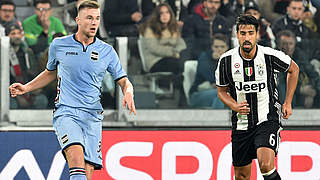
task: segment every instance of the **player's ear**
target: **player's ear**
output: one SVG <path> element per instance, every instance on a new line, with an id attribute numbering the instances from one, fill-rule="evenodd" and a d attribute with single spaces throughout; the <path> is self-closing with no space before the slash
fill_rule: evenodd
<path id="1" fill-rule="evenodd" d="M 76 22 L 79 26 L 79 20 L 80 22 L 79 14 L 75 19 Z"/>

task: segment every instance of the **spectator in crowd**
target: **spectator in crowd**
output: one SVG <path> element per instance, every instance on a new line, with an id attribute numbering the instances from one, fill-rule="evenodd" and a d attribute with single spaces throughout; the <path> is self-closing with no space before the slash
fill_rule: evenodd
<path id="1" fill-rule="evenodd" d="M 194 13 L 194 8 L 198 5 L 202 3 L 202 0 L 190 0 L 188 3 L 188 14 L 190 14 Z"/>
<path id="2" fill-rule="evenodd" d="M 320 35 L 320 9 L 318 9 L 313 18 L 314 23 L 317 25 L 317 31 L 315 31 L 319 34 L 317 35 Z"/>
<path id="3" fill-rule="evenodd" d="M 221 6 L 219 9 L 219 13 L 222 15 L 227 18 L 230 24 L 234 24 L 237 17 L 241 14 L 243 14 L 245 6 L 245 0 L 221 0 Z"/>
<path id="4" fill-rule="evenodd" d="M 2 25 L 5 29 L 7 25 L 14 23 L 16 23 L 22 27 L 21 22 L 15 18 L 15 12 L 16 6 L 14 2 L 10 0 L 1 0 L 0 3 L 0 25 Z"/>
<path id="5" fill-rule="evenodd" d="M 277 34 L 279 31 L 287 29 L 292 31 L 296 36 L 298 44 L 302 39 L 306 39 L 307 38 L 309 33 L 309 29 L 304 25 L 301 19 L 304 12 L 304 9 L 303 0 L 291 0 L 287 8 L 287 14 L 274 21 L 271 26 L 274 34 Z"/>
<path id="6" fill-rule="evenodd" d="M 218 13 L 218 8 L 219 10 L 221 4 L 220 0 L 203 0 L 201 4 L 197 5 L 194 9 L 194 13 L 186 18 L 182 30 L 182 36 L 187 44 L 188 51 L 191 55 L 185 55 L 184 59 L 198 59 L 201 52 L 210 49 L 211 42 L 212 36 L 216 33 L 220 33 L 225 34 L 229 36 L 231 32 L 231 28 L 225 17 L 224 17 Z"/>
<path id="7" fill-rule="evenodd" d="M 144 19 L 148 18 L 148 15 L 149 17 L 156 6 L 163 2 L 167 2 L 169 4 L 173 11 L 175 15 L 179 27 L 182 27 L 184 18 L 187 17 L 188 13 L 187 4 L 182 1 L 184 0 L 142 0 L 141 3 L 141 8 Z"/>
<path id="8" fill-rule="evenodd" d="M 228 39 L 225 35 L 217 33 L 213 37 L 213 44 L 212 42 L 211 50 L 201 53 L 198 63 L 195 80 L 189 92 L 190 96 L 190 103 L 191 107 L 198 108 L 205 108 L 203 107 L 209 108 L 220 109 L 224 108 L 224 105 L 217 96 L 217 88 L 216 88 L 214 72 L 217 66 L 218 61 L 221 55 L 226 52 L 229 48 L 228 43 L 227 45 Z"/>
<path id="9" fill-rule="evenodd" d="M 255 2 L 251 1 L 249 1 L 245 6 L 245 8 L 244 13 L 250 15 L 254 16 L 257 19 L 259 23 L 258 40 L 258 44 L 264 46 L 272 47 L 275 48 L 275 39 L 274 35 L 270 26 L 270 23 L 266 21 L 262 16 L 261 18 L 260 10 L 258 6 Z M 234 47 L 238 46 L 238 40 L 236 36 L 236 28 L 234 25 L 231 41 L 232 39 L 232 47 Z"/>
<path id="10" fill-rule="evenodd" d="M 297 106 L 302 106 L 305 108 L 313 108 L 314 99 L 317 93 L 316 86 L 318 80 L 319 82 L 319 75 L 311 64 L 310 61 L 310 56 L 296 46 L 296 39 L 294 33 L 289 30 L 281 30 L 277 35 L 277 45 L 278 49 L 282 51 L 288 55 L 293 59 L 295 59 L 295 62 L 299 65 L 300 71 L 299 80 L 298 82 L 296 95 L 294 104 Z M 280 99 L 283 99 L 285 94 L 285 89 L 284 85 L 287 79 L 283 76 L 279 76 L 279 83 Z"/>
<path id="11" fill-rule="evenodd" d="M 105 27 L 108 32 L 109 36 L 114 37 L 118 36 L 137 37 L 139 33 L 138 32 L 137 25 L 141 20 L 143 16 L 142 15 L 139 11 L 139 6 L 138 8 L 137 0 L 128 0 L 124 1 L 116 0 L 106 0 L 104 9 L 103 14 L 103 18 Z"/>
<path id="12" fill-rule="evenodd" d="M 268 22 L 272 22 L 281 17 L 283 15 L 274 11 L 274 8 L 277 0 L 257 0 L 259 1 L 255 1 L 258 5 L 260 7 L 260 11 L 262 16 L 265 17 Z"/>
<path id="13" fill-rule="evenodd" d="M 165 3 L 161 3 L 160 5 L 155 8 L 150 18 L 144 23 L 139 27 L 142 38 L 142 43 L 144 48 L 145 56 L 147 60 L 146 63 L 147 68 L 150 72 L 169 71 L 173 72 L 177 74 L 181 73 L 181 64 L 179 61 L 180 52 L 187 47 L 181 37 L 177 22 L 174 17 L 173 11 L 169 5 Z"/>
<path id="14" fill-rule="evenodd" d="M 64 27 L 62 23 L 59 19 L 52 16 L 51 15 L 52 11 L 51 2 L 50 0 L 36 0 L 34 4 L 35 10 L 35 14 L 27 18 L 23 21 L 23 27 L 25 34 L 26 41 L 37 57 L 39 57 L 41 52 L 44 52 L 45 50 L 49 45 L 52 41 L 53 37 L 53 34 L 58 33 L 62 33 L 66 35 L 66 32 Z"/>
<path id="15" fill-rule="evenodd" d="M 5 30 L 6 35 L 10 37 L 9 62 L 10 60 L 10 83 L 16 82 L 25 83 L 33 79 L 39 72 L 39 66 L 35 59 L 34 55 L 32 51 L 23 41 L 23 32 L 19 24 L 13 23 L 12 24 L 8 24 Z M 33 92 L 17 98 L 10 98 L 10 108 L 15 109 L 19 108 L 27 109 L 31 109 L 36 108 L 34 109 L 46 108 L 48 103 L 46 96 L 41 93 L 41 89 L 37 91 Z"/>
<path id="16" fill-rule="evenodd" d="M 71 34 L 76 32 L 77 30 L 77 25 L 75 21 L 75 17 L 76 18 L 78 13 L 77 11 L 78 7 L 83 0 L 78 0 L 64 5 L 63 10 L 63 14 L 62 21 L 64 25 L 65 29 L 66 27 L 67 34 Z"/>
<path id="17" fill-rule="evenodd" d="M 170 6 L 166 3 L 160 3 L 154 10 L 150 18 L 144 23 L 139 28 L 142 38 L 141 38 L 144 49 L 146 60 L 147 58 L 146 65 L 147 69 L 151 72 L 158 72 L 169 71 L 173 72 L 177 74 L 181 73 L 181 64 L 179 61 L 180 52 L 187 47 L 184 42 L 180 35 L 180 32 L 173 12 Z"/>
<path id="18" fill-rule="evenodd" d="M 309 37 L 311 38 L 316 37 L 314 38 L 319 38 L 319 34 L 317 34 L 318 24 L 317 26 L 316 22 L 315 22 L 313 17 L 315 16 L 317 9 L 312 5 L 311 1 L 305 1 L 304 5 L 305 7 L 305 9 L 301 19 L 305 25 L 309 28 L 310 32 L 310 33 Z"/>
<path id="19" fill-rule="evenodd" d="M 54 109 L 54 103 L 57 93 L 57 80 L 53 81 L 42 89 L 43 90 L 43 94 L 47 97 L 48 101 L 48 108 L 52 109 L 53 107 Z M 48 48 L 43 52 L 42 52 L 39 59 L 40 71 L 44 71 L 46 68 L 46 67 L 48 60 L 48 54 L 49 48 Z M 57 38 L 58 37 L 62 37 L 65 35 L 62 33 L 57 33 L 53 35 L 53 39 Z"/>
<path id="20" fill-rule="evenodd" d="M 276 0 L 274 7 L 274 12 L 284 15 L 287 13 L 286 7 L 287 8 L 291 0 Z"/>
<path id="21" fill-rule="evenodd" d="M 173 12 L 169 4 L 165 3 L 160 3 L 154 10 L 150 18 L 144 23 L 140 25 L 139 29 L 140 31 L 142 48 L 144 48 L 144 54 L 147 71 L 154 72 L 173 72 L 176 76 L 175 75 L 176 84 L 175 82 L 176 87 L 179 91 L 180 95 L 180 102 L 184 100 L 184 95 L 182 85 L 182 64 L 180 57 L 180 52 L 187 47 L 184 41 L 181 37 L 179 28 Z"/>

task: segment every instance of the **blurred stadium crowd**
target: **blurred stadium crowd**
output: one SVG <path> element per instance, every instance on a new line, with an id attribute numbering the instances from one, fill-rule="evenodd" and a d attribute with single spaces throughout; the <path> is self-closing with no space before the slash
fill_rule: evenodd
<path id="1" fill-rule="evenodd" d="M 294 108 L 320 108 L 320 14 L 320 1 L 312 0 L 97 0 L 101 6 L 101 23 L 96 36 L 111 44 L 117 49 L 116 37 L 128 37 L 128 74 L 134 85 L 136 93 L 137 108 L 165 108 L 224 109 L 224 106 L 217 97 L 214 72 L 219 57 L 228 50 L 238 45 L 234 25 L 239 14 L 251 14 L 259 20 L 260 24 L 258 44 L 281 50 L 294 59 L 300 68 L 299 80 L 294 100 Z M 77 6 L 84 0 L 0 0 L 0 36 L 10 36 L 9 60 L 10 66 L 10 83 L 17 82 L 27 83 L 45 68 L 48 56 L 48 47 L 54 38 L 72 34 L 78 29 L 75 20 L 77 13 Z M 17 98 L 10 98 L 10 109 L 53 109 L 56 92 L 56 81 L 45 88 Z M 103 83 L 101 101 L 104 108 L 115 109 L 115 84 L 107 74 Z M 279 99 L 284 99 L 285 91 L 285 76 L 278 76 Z"/>

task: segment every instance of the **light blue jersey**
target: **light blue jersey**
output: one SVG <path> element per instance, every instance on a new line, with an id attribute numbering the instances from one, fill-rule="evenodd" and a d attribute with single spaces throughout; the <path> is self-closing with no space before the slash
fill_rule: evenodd
<path id="1" fill-rule="evenodd" d="M 50 72 L 57 69 L 58 77 L 58 93 L 56 107 L 63 105 L 71 107 L 88 109 L 91 110 L 103 110 L 100 102 L 101 86 L 106 70 L 110 73 L 115 81 L 128 75 L 124 71 L 121 65 L 118 57 L 113 47 L 102 41 L 97 38 L 93 39 L 95 41 L 86 47 L 83 46 L 83 44 L 76 40 L 75 35 L 71 35 L 60 38 L 56 38 L 50 45 L 47 68 Z"/>

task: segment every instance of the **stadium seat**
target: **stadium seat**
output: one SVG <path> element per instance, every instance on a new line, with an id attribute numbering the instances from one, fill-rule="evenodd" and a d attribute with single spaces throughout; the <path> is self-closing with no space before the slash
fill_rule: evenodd
<path id="1" fill-rule="evenodd" d="M 32 2 L 29 0 L 13 0 L 13 2 L 14 2 L 16 6 L 30 6 L 28 5 Z"/>
<path id="2" fill-rule="evenodd" d="M 16 15 L 17 17 L 21 22 L 28 17 L 34 14 L 34 8 L 30 6 L 20 6 L 22 7 L 17 6 L 16 9 Z"/>
<path id="3" fill-rule="evenodd" d="M 149 87 L 150 91 L 155 93 L 157 95 L 167 95 L 171 97 L 173 97 L 174 93 L 173 82 L 173 73 L 171 72 L 149 72 L 146 67 L 146 60 L 144 56 L 144 51 L 143 53 L 144 48 L 140 38 L 138 38 L 137 42 L 142 66 L 143 70 L 144 71 L 146 76 L 150 79 L 149 83 Z M 164 78 L 169 80 L 169 88 L 167 89 L 161 89 L 157 83 L 157 80 L 162 79 Z"/>
<path id="4" fill-rule="evenodd" d="M 183 82 L 183 86 L 187 101 L 188 105 L 189 103 L 189 91 L 195 79 L 196 72 L 197 68 L 198 61 L 196 60 L 186 60 L 184 64 L 184 70 L 183 74 L 184 78 Z"/>

